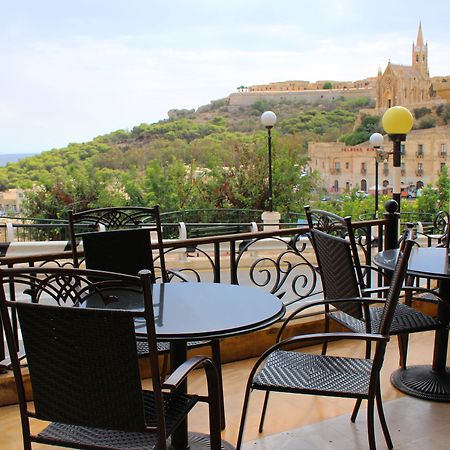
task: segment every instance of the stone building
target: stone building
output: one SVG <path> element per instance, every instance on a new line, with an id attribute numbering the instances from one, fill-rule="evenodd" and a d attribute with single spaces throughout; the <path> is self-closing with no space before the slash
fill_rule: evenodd
<path id="1" fill-rule="evenodd" d="M 407 106 L 407 105 L 428 103 L 431 99 L 432 91 L 432 83 L 429 75 L 428 62 L 428 44 L 424 43 L 421 24 L 420 23 L 416 42 L 412 46 L 412 64 L 411 66 L 388 63 L 384 73 L 379 70 L 377 81 L 377 95 L 376 102 L 377 108 L 383 109 L 398 105 Z"/>
<path id="2" fill-rule="evenodd" d="M 331 193 L 340 194 L 354 188 L 372 194 L 375 190 L 375 149 L 367 142 L 354 146 L 347 146 L 343 143 L 317 143 L 311 142 L 308 147 L 309 163 L 309 171 L 315 170 L 320 173 L 325 188 Z M 417 189 L 429 184 L 434 184 L 439 176 L 444 165 L 450 166 L 450 126 L 439 127 L 412 131 L 407 135 L 407 141 L 402 144 L 401 168 L 402 196 L 414 195 Z M 379 163 L 379 175 L 378 180 L 379 192 L 390 193 L 393 179 L 392 172 L 392 155 L 390 159 Z M 384 150 L 392 152 L 392 144 L 385 135 Z"/>

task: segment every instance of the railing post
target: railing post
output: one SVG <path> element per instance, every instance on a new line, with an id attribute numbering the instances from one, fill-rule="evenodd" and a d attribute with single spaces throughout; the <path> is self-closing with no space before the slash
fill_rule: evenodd
<path id="1" fill-rule="evenodd" d="M 389 220 L 385 227 L 384 236 L 385 250 L 398 248 L 399 227 L 400 215 L 398 211 L 398 203 L 394 200 L 390 200 L 385 203 L 386 212 L 384 213 L 384 217 Z"/>

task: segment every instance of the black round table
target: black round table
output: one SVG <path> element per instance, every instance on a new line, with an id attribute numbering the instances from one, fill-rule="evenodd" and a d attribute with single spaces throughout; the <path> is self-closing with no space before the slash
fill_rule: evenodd
<path id="1" fill-rule="evenodd" d="M 405 369 L 398 369 L 391 375 L 391 381 L 394 386 L 404 393 L 427 400 L 450 402 L 450 369 L 446 367 L 448 344 L 448 326 L 450 319 L 450 277 L 449 250 L 445 248 L 427 247 L 428 248 L 414 247 L 411 253 L 408 268 L 408 274 L 424 278 L 439 280 L 439 295 L 446 303 L 439 302 L 438 309 L 438 320 L 445 325 L 442 329 L 436 331 L 434 344 L 433 361 L 431 366 L 427 365 L 412 366 Z M 383 251 L 374 256 L 373 261 L 378 267 L 392 271 L 394 269 L 398 254 L 398 249 Z"/>
<path id="2" fill-rule="evenodd" d="M 169 283 L 152 285 L 152 293 L 155 317 L 156 332 L 159 341 L 171 341 L 171 352 L 174 366 L 177 367 L 187 360 L 187 342 L 191 341 L 224 338 L 254 331 L 267 327 L 282 318 L 285 312 L 285 305 L 275 296 L 258 288 L 218 283 Z M 189 448 L 193 450 L 203 448 L 209 448 L 209 436 L 198 433 L 188 433 L 187 420 L 177 428 L 172 437 L 172 447 L 178 449 Z M 111 303 L 108 307 L 132 310 L 143 310 L 143 305 L 141 296 L 130 296 L 128 300 L 122 298 L 120 304 Z M 137 323 L 136 332 L 145 333 L 145 325 Z M 223 441 L 223 449 L 234 448 Z M 103 306 L 90 301 L 89 307 Z M 181 388 L 187 390 L 185 383 Z"/>

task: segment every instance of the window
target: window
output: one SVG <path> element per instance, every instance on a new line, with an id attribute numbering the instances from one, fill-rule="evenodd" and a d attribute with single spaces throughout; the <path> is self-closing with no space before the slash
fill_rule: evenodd
<path id="1" fill-rule="evenodd" d="M 442 143 L 441 145 L 440 156 L 442 157 L 446 157 L 447 154 L 446 143 Z"/>
<path id="2" fill-rule="evenodd" d="M 361 181 L 361 190 L 365 192 L 367 192 L 367 180 L 363 179 Z"/>
<path id="3" fill-rule="evenodd" d="M 401 155 L 405 155 L 406 153 L 405 148 L 405 144 L 403 141 L 400 146 L 400 151 Z"/>
<path id="4" fill-rule="evenodd" d="M 367 173 L 367 167 L 365 162 L 362 162 L 361 165 L 361 174 L 364 175 Z"/>
<path id="5" fill-rule="evenodd" d="M 403 175 L 407 174 L 406 173 L 405 163 L 403 162 L 401 162 L 401 174 Z"/>
<path id="6" fill-rule="evenodd" d="M 350 167 L 349 162 L 346 162 L 345 164 L 345 168 L 348 169 L 349 169 L 349 165 Z"/>

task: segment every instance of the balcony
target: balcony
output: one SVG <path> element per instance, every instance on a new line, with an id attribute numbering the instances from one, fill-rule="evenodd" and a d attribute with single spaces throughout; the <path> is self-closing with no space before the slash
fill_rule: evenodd
<path id="1" fill-rule="evenodd" d="M 417 169 L 416 172 L 416 176 L 421 177 L 423 176 L 423 169 Z"/>
<path id="2" fill-rule="evenodd" d="M 417 151 L 416 153 L 416 157 L 419 158 L 423 158 L 424 156 L 424 152 L 422 151 Z"/>
<path id="3" fill-rule="evenodd" d="M 331 167 L 330 172 L 332 175 L 336 175 L 341 174 L 341 168 L 332 168 Z"/>
<path id="4" fill-rule="evenodd" d="M 315 282 L 300 286 L 291 284 L 298 274 L 315 274 L 315 258 L 306 235 L 307 229 L 302 227 L 180 240 L 167 240 L 168 266 L 172 268 L 188 268 L 198 274 L 202 281 L 219 281 L 253 285 L 279 294 L 288 305 L 294 305 L 321 294 L 321 286 Z M 251 401 L 244 440 L 244 449 L 291 448 L 320 449 L 330 447 L 331 440 L 334 448 L 359 449 L 367 447 L 367 441 L 364 411 L 360 412 L 356 426 L 349 419 L 354 404 L 353 400 L 299 395 L 271 394 L 264 433 L 258 433 L 257 427 L 261 405 L 262 395 L 254 394 Z M 445 448 L 450 437 L 448 422 L 450 418 L 450 406 L 446 404 L 427 402 L 404 396 L 391 386 L 389 376 L 398 366 L 398 349 L 396 339 L 390 339 L 381 383 L 387 418 L 396 448 Z M 227 339 L 222 342 L 224 383 L 227 426 L 223 433 L 223 439 L 235 444 L 241 412 L 245 382 L 256 357 L 265 347 L 272 344 L 278 325 L 249 335 Z M 18 407 L 14 405 L 0 407 L 0 422 L 4 428 L 1 447 L 6 450 L 16 450 L 21 439 L 21 429 Z M 369 262 L 377 248 L 373 241 L 374 235 L 381 237 L 377 241 L 380 249 L 386 219 L 356 223 L 363 262 Z M 434 333 L 428 332 L 410 336 L 409 364 L 427 364 L 430 360 L 430 350 L 433 346 Z M 28 257 L 1 258 L 0 262 L 16 264 L 25 262 L 36 265 L 44 260 L 67 259 L 68 253 L 53 251 L 51 255 Z M 363 346 L 349 342 L 337 341 L 330 344 L 330 352 L 335 354 L 350 353 L 356 355 L 364 355 Z M 189 417 L 190 429 L 208 433 L 207 409 L 198 409 Z M 322 331 L 323 323 L 314 315 L 303 318 L 302 333 Z M 8 385 L 11 392 L 11 372 L 0 376 L 0 397 L 9 391 L 2 387 Z M 189 385 L 196 391 L 201 391 L 205 381 L 201 374 L 195 374 Z M 377 429 L 377 443 L 384 448 L 382 433 Z M 301 272 L 297 272 L 296 262 L 303 264 Z"/>

